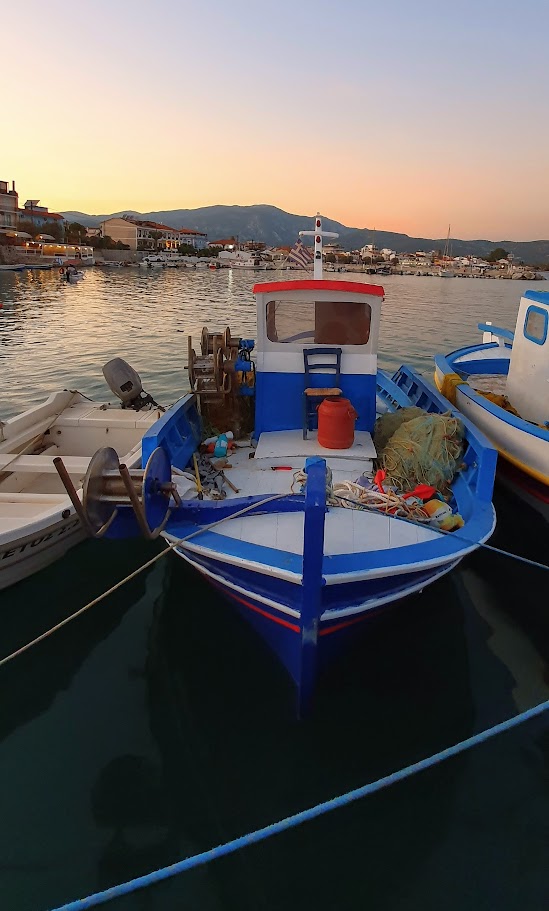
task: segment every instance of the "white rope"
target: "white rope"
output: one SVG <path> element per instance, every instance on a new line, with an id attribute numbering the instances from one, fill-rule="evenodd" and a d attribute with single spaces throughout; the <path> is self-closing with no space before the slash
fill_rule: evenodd
<path id="1" fill-rule="evenodd" d="M 430 517 L 420 504 L 402 496 L 391 490 L 385 491 L 370 487 L 364 487 L 356 482 L 346 480 L 335 482 L 327 492 L 327 504 L 331 506 L 341 506 L 345 508 L 366 509 L 371 511 L 380 512 L 391 517 L 406 518 L 422 523 L 429 523 Z M 294 486 L 299 483 L 304 484 L 307 478 L 306 472 L 299 470 L 294 472 L 291 490 L 294 494 Z"/>
<path id="2" fill-rule="evenodd" d="M 198 529 L 186 536 L 171 543 L 159 553 L 110 588 L 78 610 L 48 630 L 10 654 L 0 660 L 0 667 L 26 651 L 51 635 L 119 589 L 128 582 L 157 562 L 169 552 L 197 535 L 207 531 L 230 519 L 235 518 L 275 500 L 288 496 L 284 493 L 270 496 L 260 501 L 253 503 L 242 509 Z"/>

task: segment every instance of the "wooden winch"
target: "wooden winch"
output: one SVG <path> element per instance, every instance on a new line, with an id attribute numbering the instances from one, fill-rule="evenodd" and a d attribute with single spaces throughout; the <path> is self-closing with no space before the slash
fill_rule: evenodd
<path id="1" fill-rule="evenodd" d="M 200 396 L 212 397 L 227 395 L 233 390 L 233 382 L 235 371 L 235 365 L 238 355 L 241 338 L 233 338 L 229 326 L 221 333 L 210 333 L 207 327 L 203 327 L 201 335 L 201 354 L 197 355 L 193 347 L 191 335 L 188 339 L 188 371 L 191 390 Z"/>
<path id="2" fill-rule="evenodd" d="M 198 396 L 201 416 L 214 427 L 232 430 L 236 438 L 250 430 L 253 423 L 253 403 L 249 397 L 253 392 L 255 384 L 255 370 L 249 352 L 253 346 L 253 342 L 244 341 L 239 337 L 233 337 L 229 326 L 222 332 L 211 332 L 204 326 L 201 333 L 201 350 L 199 356 L 194 349 L 191 335 L 188 339 L 188 373 L 191 390 Z"/>

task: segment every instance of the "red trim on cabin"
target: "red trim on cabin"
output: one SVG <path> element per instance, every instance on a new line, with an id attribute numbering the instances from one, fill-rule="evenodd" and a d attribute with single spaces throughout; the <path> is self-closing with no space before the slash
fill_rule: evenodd
<path id="1" fill-rule="evenodd" d="M 212 579 L 205 574 L 208 581 L 214 586 L 219 589 L 224 593 L 243 605 L 278 624 L 298 633 L 300 632 L 300 627 L 274 615 L 256 606 L 250 602 L 236 595 L 231 589 L 225 587 L 220 583 Z"/>
<path id="2" fill-rule="evenodd" d="M 284 291 L 314 290 L 325 291 L 348 292 L 356 294 L 367 295 L 384 296 L 384 290 L 382 286 L 365 284 L 357 282 L 319 279 L 315 280 L 299 280 L 265 283 L 259 283 L 253 286 L 253 293 L 268 293 Z"/>

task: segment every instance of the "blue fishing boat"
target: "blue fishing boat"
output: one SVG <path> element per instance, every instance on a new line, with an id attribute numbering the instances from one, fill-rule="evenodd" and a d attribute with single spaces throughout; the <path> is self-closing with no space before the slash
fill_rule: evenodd
<path id="1" fill-rule="evenodd" d="M 503 481 L 545 515 L 549 517 L 549 403 L 547 392 L 549 377 L 549 292 L 527 290 L 521 299 L 514 331 L 481 322 L 478 327 L 483 333 L 482 342 L 435 357 L 435 380 L 438 388 L 466 417 L 488 437 L 499 453 L 498 471 Z"/>
<path id="2" fill-rule="evenodd" d="M 142 441 L 143 472 L 131 475 L 111 450 L 100 450 L 84 485 L 82 518 L 91 534 L 126 535 L 138 527 L 149 536 L 162 534 L 177 556 L 193 567 L 243 614 L 285 665 L 296 685 L 299 716 L 309 711 L 320 668 L 340 652 L 374 613 L 437 580 L 490 536 L 496 519 L 491 501 L 497 453 L 465 417 L 460 420 L 437 390 L 408 365 L 391 377 L 378 369 L 377 356 L 383 288 L 375 284 L 322 278 L 322 240 L 327 234 L 318 215 L 312 233 L 314 237 L 314 277 L 256 284 L 257 332 L 254 341 L 203 330 L 199 357 L 189 341 L 188 368 L 192 390 L 147 430 Z M 380 449 L 379 430 L 389 416 L 401 424 Z M 439 465 L 441 482 L 435 490 L 424 473 Z M 204 418 L 217 429 L 211 442 L 204 438 Z M 437 459 L 428 447 L 440 433 Z M 396 434 L 404 434 L 399 451 L 405 458 L 398 461 Z M 411 449 L 415 468 L 406 468 Z"/>

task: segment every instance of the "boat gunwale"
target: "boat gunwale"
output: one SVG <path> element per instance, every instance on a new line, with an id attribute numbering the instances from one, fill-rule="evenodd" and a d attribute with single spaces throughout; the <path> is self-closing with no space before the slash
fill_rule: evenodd
<path id="1" fill-rule="evenodd" d="M 495 513 L 493 505 L 475 501 L 472 514 L 463 527 L 467 531 L 473 526 L 476 530 L 465 541 L 458 532 L 435 534 L 430 540 L 377 550 L 363 551 L 344 554 L 323 555 L 323 577 L 327 585 L 384 577 L 389 574 L 398 575 L 419 569 L 425 569 L 460 559 L 474 550 L 491 536 L 495 526 Z M 163 532 L 163 537 L 180 549 L 208 556 L 212 559 L 300 584 L 302 579 L 302 556 L 292 552 L 231 538 L 211 530 L 200 533 L 202 543 L 181 540 L 180 545 L 175 542 L 202 528 L 198 523 L 189 520 L 170 524 L 170 529 Z M 393 520 L 415 525 L 395 516 L 390 516 Z M 182 525 L 182 534 L 174 534 L 174 529 Z M 238 501 L 232 499 L 231 504 L 237 505 Z M 418 561 L 418 556 L 422 553 L 424 558 Z M 395 553 L 399 556 L 400 560 L 394 560 Z M 270 512 L 277 512 L 275 507 Z"/>
<path id="2" fill-rule="evenodd" d="M 549 428 L 543 428 L 507 411 L 478 392 L 471 386 L 465 378 L 457 387 L 457 393 L 460 393 L 509 426 L 549 443 Z M 455 373 L 446 355 L 436 355 L 434 359 L 437 371 L 443 376 Z M 439 384 L 435 373 L 435 381 Z M 463 413 L 458 410 L 461 418 Z M 482 346 L 477 346 L 478 351 Z M 482 432 L 477 427 L 478 433 Z"/>

